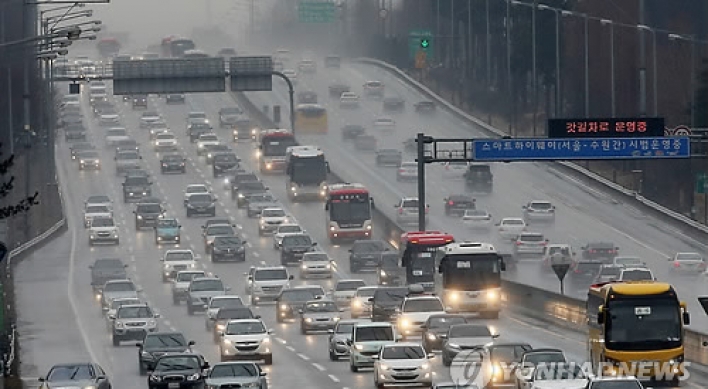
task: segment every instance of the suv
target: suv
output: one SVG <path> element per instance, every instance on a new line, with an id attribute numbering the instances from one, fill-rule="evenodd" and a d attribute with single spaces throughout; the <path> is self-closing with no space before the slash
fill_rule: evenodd
<path id="1" fill-rule="evenodd" d="M 211 253 L 213 245 L 214 239 L 218 236 L 236 236 L 236 232 L 233 225 L 224 223 L 213 223 L 215 224 L 210 224 L 204 227 L 203 228 L 202 236 L 203 236 L 204 249 L 206 253 Z"/>
<path id="2" fill-rule="evenodd" d="M 215 263 L 221 261 L 233 261 L 246 262 L 246 241 L 236 236 L 216 236 L 213 241 L 211 247 L 211 261 Z"/>
<path id="3" fill-rule="evenodd" d="M 179 271 L 194 270 L 197 265 L 197 257 L 192 250 L 180 249 L 182 250 L 167 250 L 164 255 L 160 260 L 163 264 L 161 271 L 162 277 L 162 282 L 167 282 L 174 279 Z"/>
<path id="4" fill-rule="evenodd" d="M 352 331 L 352 338 L 348 341 L 350 348 L 350 370 L 353 372 L 358 372 L 360 368 L 373 367 L 375 361 L 382 347 L 386 345 L 395 344 L 399 337 L 396 332 L 392 324 L 379 322 L 363 322 L 356 323 Z"/>
<path id="5" fill-rule="evenodd" d="M 563 351 L 559 349 L 547 348 L 542 348 L 538 349 L 532 349 L 522 354 L 519 364 L 519 368 L 514 375 L 515 379 L 515 388 L 529 387 L 527 385 L 530 381 L 533 375 L 535 367 L 541 364 L 551 364 L 566 363 L 567 359 Z"/>
<path id="6" fill-rule="evenodd" d="M 145 95 L 134 95 L 132 99 L 132 107 L 134 110 L 140 108 L 142 108 L 147 109 L 148 105 L 147 96 Z"/>
<path id="7" fill-rule="evenodd" d="M 101 289 L 96 297 L 99 299 L 102 310 L 104 313 L 108 311 L 112 301 L 119 298 L 129 298 L 138 299 L 138 294 L 139 290 L 131 280 L 127 279 L 123 279 L 121 280 L 111 280 L 106 282 Z"/>
<path id="8" fill-rule="evenodd" d="M 384 84 L 379 81 L 366 81 L 363 86 L 364 92 L 365 95 L 375 97 L 384 97 Z"/>
<path id="9" fill-rule="evenodd" d="M 186 214 L 188 218 L 196 215 L 216 217 L 216 203 L 217 199 L 216 196 L 210 193 L 199 193 L 189 196 L 186 203 Z"/>
<path id="10" fill-rule="evenodd" d="M 246 293 L 250 293 L 252 300 L 252 305 L 258 305 L 260 301 L 268 299 L 275 299 L 280 295 L 281 291 L 290 287 L 290 282 L 294 277 L 288 273 L 286 267 L 253 267 L 245 274 L 247 278 L 246 287 Z"/>
<path id="11" fill-rule="evenodd" d="M 172 242 L 179 245 L 180 240 L 180 236 L 181 226 L 176 218 L 161 218 L 157 220 L 155 228 L 154 226 L 155 236 L 155 243 L 160 244 L 168 242 Z"/>
<path id="12" fill-rule="evenodd" d="M 244 181 L 237 184 L 235 182 L 231 189 L 231 198 L 237 200 L 237 207 L 241 208 L 245 207 L 246 203 L 246 198 L 249 194 L 262 193 L 267 192 L 269 188 L 264 185 L 261 181 Z"/>
<path id="13" fill-rule="evenodd" d="M 89 246 L 92 246 L 98 243 L 106 243 L 118 245 L 120 241 L 118 228 L 113 218 L 114 217 L 97 217 L 92 219 L 89 229 Z"/>
<path id="14" fill-rule="evenodd" d="M 375 363 L 374 370 L 374 383 L 377 388 L 381 388 L 388 384 L 401 384 L 406 385 L 419 384 L 425 387 L 432 387 L 433 375 L 429 360 L 435 357 L 433 354 L 428 354 L 419 343 L 397 343 L 383 346 Z M 395 365 L 394 369 L 388 368 Z M 407 372 L 403 375 L 401 372 Z"/>
<path id="15" fill-rule="evenodd" d="M 305 252 L 310 251 L 316 245 L 308 234 L 304 233 L 299 234 L 293 234 L 284 236 L 281 243 L 281 265 L 288 265 L 292 263 L 298 263 L 302 258 Z"/>
<path id="16" fill-rule="evenodd" d="M 151 196 L 152 192 L 151 188 L 152 182 L 150 182 L 149 178 L 145 176 L 127 176 L 122 184 L 124 202 L 127 203 L 137 201 L 145 197 Z"/>
<path id="17" fill-rule="evenodd" d="M 241 306 L 220 308 L 211 319 L 212 325 L 213 339 L 214 343 L 219 343 L 220 337 L 225 330 L 228 323 L 233 320 L 252 319 L 261 319 L 260 315 L 254 315 L 250 307 L 243 305 Z"/>
<path id="18" fill-rule="evenodd" d="M 581 248 L 583 259 L 595 259 L 607 261 L 609 263 L 613 263 L 614 258 L 618 255 L 619 247 L 616 247 L 614 243 L 608 242 L 590 242 Z"/>
<path id="19" fill-rule="evenodd" d="M 242 299 L 238 296 L 234 295 L 225 295 L 221 296 L 216 296 L 211 298 L 206 308 L 205 317 L 205 327 L 207 331 L 213 331 L 217 320 L 216 318 L 221 308 L 236 308 L 245 306 Z"/>
<path id="20" fill-rule="evenodd" d="M 209 367 L 210 367 L 202 355 L 195 353 L 170 353 L 162 356 L 156 361 L 154 370 L 149 372 L 148 383 L 148 389 L 164 389 L 169 388 L 169 384 L 177 384 L 177 388 L 185 389 L 192 388 L 203 388 Z M 181 380 L 176 382 L 169 382 L 165 386 L 165 379 L 172 380 Z"/>
<path id="21" fill-rule="evenodd" d="M 453 194 L 444 199 L 445 209 L 445 216 L 463 216 L 467 210 L 476 210 L 476 200 L 469 195 L 461 194 Z"/>
<path id="22" fill-rule="evenodd" d="M 543 267 L 547 270 L 551 270 L 553 264 L 562 263 L 572 264 L 575 260 L 576 256 L 575 252 L 570 245 L 566 244 L 550 244 L 545 247 L 542 255 L 543 257 Z"/>
<path id="23" fill-rule="evenodd" d="M 418 224 L 418 215 L 419 199 L 416 197 L 405 197 L 400 200 L 398 204 L 393 206 L 397 209 L 396 222 L 400 225 Z M 426 224 L 429 219 L 429 205 L 426 205 L 425 210 L 425 214 Z"/>
<path id="24" fill-rule="evenodd" d="M 630 281 L 655 281 L 656 278 L 651 270 L 645 267 L 627 267 L 622 269 L 621 269 L 619 277 L 618 276 L 617 281 L 621 282 Z"/>
<path id="25" fill-rule="evenodd" d="M 229 128 L 234 126 L 236 122 L 243 113 L 243 111 L 238 107 L 227 107 L 219 109 L 219 127 L 223 129 L 225 128 Z"/>
<path id="26" fill-rule="evenodd" d="M 364 280 L 358 279 L 340 279 L 336 281 L 334 288 L 330 290 L 331 299 L 339 305 L 344 306 L 350 306 L 352 300 L 355 296 L 359 288 L 367 286 Z"/>
<path id="27" fill-rule="evenodd" d="M 160 200 L 156 198 L 145 198 L 140 200 L 133 212 L 135 216 L 135 227 L 137 231 L 144 227 L 157 227 L 159 217 L 163 215 L 165 211 L 161 204 Z"/>
<path id="28" fill-rule="evenodd" d="M 349 251 L 350 255 L 349 256 L 350 272 L 353 273 L 359 272 L 363 268 L 375 268 L 380 262 L 381 254 L 390 250 L 389 249 L 384 241 L 380 240 L 356 240 Z"/>
<path id="29" fill-rule="evenodd" d="M 513 247 L 514 255 L 524 255 L 528 254 L 533 255 L 542 255 L 547 244 L 548 244 L 549 240 L 545 238 L 542 233 L 532 232 L 522 232 L 515 241 Z"/>
<path id="30" fill-rule="evenodd" d="M 493 192 L 493 176 L 490 165 L 484 164 L 470 164 L 466 173 L 464 174 L 465 184 L 468 190 L 472 192 L 480 192 L 489 194 Z"/>
<path id="31" fill-rule="evenodd" d="M 302 279 L 306 279 L 312 277 L 317 277 L 332 278 L 333 269 L 332 265 L 333 261 L 325 252 L 319 251 L 304 252 L 301 260 L 300 277 Z"/>
<path id="32" fill-rule="evenodd" d="M 394 252 L 385 252 L 380 255 L 377 267 L 377 274 L 378 284 L 384 286 L 401 286 L 406 284 L 405 268 L 399 266 L 400 259 L 398 253 Z"/>
<path id="33" fill-rule="evenodd" d="M 108 317 L 113 321 L 112 332 L 112 340 L 113 346 L 120 346 L 121 341 L 130 340 L 142 340 L 147 334 L 158 330 L 158 325 L 156 319 L 160 317 L 159 313 L 154 313 L 150 307 L 145 303 L 140 305 L 124 305 L 118 308 L 114 317 Z"/>
<path id="34" fill-rule="evenodd" d="M 221 341 L 219 345 L 220 354 L 222 362 L 234 359 L 247 359 L 264 360 L 264 364 L 271 365 L 273 360 L 271 345 L 271 338 L 272 330 L 268 330 L 263 322 L 259 319 L 230 320 L 221 336 Z"/>
<path id="35" fill-rule="evenodd" d="M 400 287 L 381 287 L 377 289 L 371 301 L 372 303 L 372 309 L 371 314 L 373 322 L 394 321 L 398 317 L 402 303 L 408 294 L 409 288 L 405 286 Z"/>
<path id="36" fill-rule="evenodd" d="M 446 313 L 442 300 L 436 296 L 416 296 L 406 297 L 403 301 L 397 323 L 398 331 L 405 337 L 409 337 L 414 335 L 418 336 L 423 332 L 425 324 L 430 316 L 442 314 Z"/>
<path id="37" fill-rule="evenodd" d="M 219 278 L 213 277 L 205 277 L 201 278 L 194 278 L 190 284 L 187 293 L 187 311 L 190 316 L 199 311 L 205 311 L 207 308 L 211 298 L 225 295 L 230 289 L 230 287 L 225 286 Z"/>
<path id="38" fill-rule="evenodd" d="M 581 281 L 592 282 L 599 275 L 602 264 L 603 263 L 595 261 L 587 260 L 583 260 L 572 263 L 567 275 L 573 279 L 577 282 L 583 282 Z"/>
<path id="39" fill-rule="evenodd" d="M 141 342 L 136 343 L 138 350 L 138 359 L 140 375 L 145 375 L 147 371 L 154 370 L 156 361 L 163 355 L 170 353 L 184 353 L 191 352 L 191 346 L 195 345 L 194 341 L 187 341 L 183 334 L 179 332 L 153 332 L 145 335 Z"/>
<path id="40" fill-rule="evenodd" d="M 187 294 L 187 290 L 191 281 L 195 278 L 200 278 L 207 277 L 206 272 L 201 270 L 186 270 L 184 271 L 179 271 L 174 278 L 171 289 L 172 299 L 174 305 L 179 305 L 181 301 L 186 300 Z"/>

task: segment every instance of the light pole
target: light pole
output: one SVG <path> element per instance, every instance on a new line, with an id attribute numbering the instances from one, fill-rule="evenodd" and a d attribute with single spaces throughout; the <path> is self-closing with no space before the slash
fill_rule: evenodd
<path id="1" fill-rule="evenodd" d="M 489 4 L 489 0 L 485 0 L 486 26 L 486 70 L 487 88 L 491 87 L 491 44 L 490 21 Z"/>
<path id="2" fill-rule="evenodd" d="M 677 34 L 669 34 L 667 38 L 671 41 L 676 41 L 680 40 L 688 42 L 691 46 L 691 56 L 690 60 L 691 64 L 690 77 L 690 89 L 691 97 L 690 116 L 691 114 L 690 121 L 691 129 L 693 129 L 695 124 L 695 82 L 696 78 L 695 69 L 695 48 L 696 44 L 695 40 L 693 36 L 685 36 Z"/>
<path id="3" fill-rule="evenodd" d="M 589 74 L 589 18 L 588 14 L 583 14 L 584 22 L 584 46 L 585 44 L 584 53 L 584 63 L 585 97 L 585 117 L 590 119 L 590 95 L 589 91 L 590 87 Z"/>
<path id="4" fill-rule="evenodd" d="M 542 4 L 536 5 L 539 10 L 553 11 L 555 14 L 556 19 L 555 24 L 555 35 L 556 54 L 555 58 L 556 76 L 555 85 L 556 83 L 555 100 L 555 116 L 556 118 L 560 116 L 561 96 L 561 80 L 560 57 L 560 20 L 561 10 L 554 8 L 552 8 Z"/>
<path id="5" fill-rule="evenodd" d="M 613 118 L 616 117 L 616 102 L 615 79 L 615 61 L 614 38 L 614 21 L 606 19 L 601 19 L 600 22 L 603 26 L 609 26 L 610 32 L 610 50 L 611 70 L 610 68 L 611 76 L 611 115 Z"/>
<path id="6" fill-rule="evenodd" d="M 506 18 L 505 22 L 506 32 L 506 53 L 507 59 L 506 63 L 507 81 L 507 89 L 509 101 L 508 100 L 509 108 L 509 115 L 508 126 L 509 134 L 513 136 L 512 132 L 513 128 L 514 114 L 514 108 L 516 101 L 512 91 L 512 83 L 511 60 L 511 15 L 510 10 L 511 6 L 511 2 L 508 0 L 506 2 Z"/>
<path id="7" fill-rule="evenodd" d="M 515 0 L 511 0 L 511 4 L 515 6 L 526 6 L 531 8 L 531 37 L 532 77 L 533 108 L 532 118 L 533 136 L 537 136 L 537 126 L 538 96 L 537 90 L 538 92 L 536 49 L 536 14 L 538 5 L 536 0 L 532 3 L 528 3 Z"/>
<path id="8" fill-rule="evenodd" d="M 653 116 L 658 118 L 658 89 L 657 66 L 657 41 L 656 30 L 648 26 L 644 25 L 638 25 L 637 27 L 638 29 L 650 32 L 652 35 L 652 52 L 653 56 L 652 63 L 652 76 L 653 80 L 652 83 L 653 105 Z"/>

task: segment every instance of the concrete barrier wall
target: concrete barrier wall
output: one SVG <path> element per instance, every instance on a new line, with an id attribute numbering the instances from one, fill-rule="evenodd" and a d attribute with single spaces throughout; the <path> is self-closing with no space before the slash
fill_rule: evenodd
<path id="1" fill-rule="evenodd" d="M 503 290 L 502 299 L 506 307 L 523 316 L 583 333 L 587 333 L 585 301 L 573 298 L 531 286 L 504 280 L 502 286 Z M 687 330 L 686 335 L 686 359 L 696 363 L 708 365 L 708 349 L 702 345 L 704 341 L 708 342 L 708 334 Z M 235 100 L 262 128 L 279 128 L 276 124 L 242 93 L 231 93 Z M 373 214 L 373 223 L 388 241 L 395 244 L 404 230 L 379 210 L 375 210 Z M 346 182 L 336 172 L 332 172 L 331 182 Z"/>

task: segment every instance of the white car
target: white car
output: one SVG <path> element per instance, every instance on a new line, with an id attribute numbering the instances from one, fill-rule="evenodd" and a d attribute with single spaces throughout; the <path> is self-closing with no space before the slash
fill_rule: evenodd
<path id="1" fill-rule="evenodd" d="M 526 231 L 527 226 L 525 221 L 521 218 L 503 218 L 497 225 L 499 234 L 503 239 L 510 240 L 516 240 L 516 239 L 520 233 Z"/>
<path id="2" fill-rule="evenodd" d="M 293 85 L 297 84 L 297 74 L 294 70 L 288 69 L 286 69 L 282 71 L 282 74 L 286 76 L 291 82 Z"/>
<path id="3" fill-rule="evenodd" d="M 106 131 L 105 140 L 106 145 L 110 147 L 116 145 L 120 142 L 125 140 L 129 140 L 130 138 L 126 129 L 124 128 L 114 127 L 116 128 L 111 128 Z"/>
<path id="4" fill-rule="evenodd" d="M 117 311 L 121 306 L 126 305 L 138 305 L 143 303 L 137 298 L 116 298 L 111 301 L 107 311 L 105 311 L 105 316 L 107 329 L 109 330 L 113 327 L 113 323 L 114 319 L 111 317 L 115 317 Z"/>
<path id="5" fill-rule="evenodd" d="M 300 278 L 303 279 L 318 277 L 331 278 L 333 270 L 332 260 L 325 252 L 319 251 L 314 251 L 310 252 L 305 252 L 302 257 L 300 268 Z"/>
<path id="6" fill-rule="evenodd" d="M 201 156 L 206 155 L 207 151 L 207 145 L 216 145 L 220 144 L 220 142 L 217 135 L 212 133 L 207 133 L 199 136 L 197 143 L 197 154 Z"/>
<path id="7" fill-rule="evenodd" d="M 448 162 L 444 163 L 444 176 L 450 178 L 458 179 L 462 179 L 466 173 L 470 164 L 469 162 L 459 161 Z"/>
<path id="8" fill-rule="evenodd" d="M 280 294 L 282 290 L 290 288 L 290 281 L 294 278 L 289 273 L 286 267 L 281 266 L 275 267 L 253 267 L 245 274 L 247 278 L 245 283 L 246 293 L 251 295 L 253 306 L 257 305 L 264 300 L 275 300 Z"/>
<path id="9" fill-rule="evenodd" d="M 283 223 L 278 226 L 273 232 L 273 248 L 277 250 L 280 248 L 284 236 L 292 234 L 299 234 L 307 232 L 303 228 L 297 224 L 287 223 Z"/>
<path id="10" fill-rule="evenodd" d="M 120 117 L 117 111 L 113 110 L 108 110 L 100 114 L 99 119 L 99 125 L 103 127 L 107 127 L 120 124 Z"/>
<path id="11" fill-rule="evenodd" d="M 222 308 L 228 308 L 246 306 L 240 296 L 232 295 L 223 295 L 221 296 L 215 296 L 210 299 L 205 312 L 205 326 L 207 331 L 212 331 L 218 311 Z"/>
<path id="12" fill-rule="evenodd" d="M 390 118 L 381 117 L 376 119 L 373 124 L 374 129 L 379 131 L 382 132 L 389 132 L 395 130 L 396 126 L 396 124 L 394 120 Z"/>
<path id="13" fill-rule="evenodd" d="M 349 306 L 351 301 L 354 297 L 358 289 L 362 287 L 366 286 L 365 281 L 360 279 L 341 279 L 336 282 L 335 287 L 330 290 L 330 295 L 332 300 L 337 304 L 341 306 Z"/>
<path id="14" fill-rule="evenodd" d="M 85 202 L 85 207 L 92 206 L 105 206 L 112 210 L 113 210 L 113 205 L 112 201 L 109 196 L 103 195 L 93 195 L 88 197 L 88 198 Z"/>
<path id="15" fill-rule="evenodd" d="M 706 271 L 706 260 L 701 254 L 692 252 L 680 252 L 667 259 L 671 262 L 671 271 L 678 273 L 693 274 L 699 274 Z"/>
<path id="16" fill-rule="evenodd" d="M 350 92 L 343 92 L 340 97 L 340 108 L 352 108 L 359 107 L 360 101 L 359 97 L 356 93 Z"/>
<path id="17" fill-rule="evenodd" d="M 384 97 L 385 88 L 384 84 L 380 81 L 371 80 L 365 82 L 363 86 L 364 91 L 365 95 L 379 97 Z"/>
<path id="18" fill-rule="evenodd" d="M 553 206 L 551 202 L 544 200 L 532 200 L 522 207 L 525 221 L 546 221 L 551 222 L 555 220 L 555 206 Z"/>
<path id="19" fill-rule="evenodd" d="M 173 151 L 177 149 L 177 140 L 174 134 L 166 131 L 159 134 L 155 136 L 154 147 L 155 151 L 159 152 L 164 151 Z"/>
<path id="20" fill-rule="evenodd" d="M 89 245 L 92 246 L 99 243 L 106 243 L 118 245 L 120 241 L 118 228 L 113 218 L 111 217 L 97 217 L 92 219 L 89 229 Z"/>
<path id="21" fill-rule="evenodd" d="M 393 206 L 397 209 L 396 216 L 396 222 L 400 225 L 404 225 L 417 224 L 419 217 L 419 201 L 417 197 L 407 197 L 401 199 L 397 205 Z M 429 205 L 426 204 L 425 213 L 426 222 L 429 218 Z"/>
<path id="22" fill-rule="evenodd" d="M 417 162 L 402 162 L 397 171 L 396 180 L 400 182 L 414 182 L 418 180 L 418 166 Z"/>
<path id="23" fill-rule="evenodd" d="M 645 267 L 646 264 L 641 258 L 632 256 L 618 256 L 613 259 L 613 264 L 618 266 L 629 267 Z"/>
<path id="24" fill-rule="evenodd" d="M 184 205 L 186 206 L 187 203 L 190 196 L 197 194 L 210 194 L 211 192 L 210 188 L 207 185 L 203 184 L 189 184 L 185 190 L 184 199 Z"/>
<path id="25" fill-rule="evenodd" d="M 358 288 L 355 294 L 350 303 L 350 313 L 352 319 L 357 319 L 363 317 L 367 317 L 367 318 L 371 316 L 372 303 L 370 300 L 374 295 L 379 286 L 367 286 Z"/>
<path id="26" fill-rule="evenodd" d="M 211 276 L 202 270 L 190 270 L 178 271 L 172 282 L 172 296 L 174 305 L 179 305 L 181 301 L 185 300 L 187 296 L 187 291 L 191 282 L 195 278 L 207 277 Z"/>
<path id="27" fill-rule="evenodd" d="M 193 111 L 189 112 L 187 117 L 186 120 L 187 123 L 190 123 L 194 121 L 204 121 L 208 123 L 208 119 L 206 113 L 201 111 Z"/>
<path id="28" fill-rule="evenodd" d="M 111 218 L 113 215 L 111 210 L 108 206 L 104 205 L 87 205 L 85 209 L 84 216 L 84 224 L 85 228 L 90 228 L 91 222 L 94 218 Z"/>
<path id="29" fill-rule="evenodd" d="M 589 380 L 580 365 L 571 363 L 553 363 L 551 364 L 540 364 L 534 368 L 532 379 L 526 382 L 526 386 L 521 389 L 582 389 L 586 388 Z"/>
<path id="30" fill-rule="evenodd" d="M 475 209 L 473 210 L 467 209 L 462 217 L 462 221 L 465 226 L 470 229 L 489 230 L 493 226 L 492 215 L 488 211 L 479 209 Z"/>
<path id="31" fill-rule="evenodd" d="M 170 130 L 168 124 L 164 121 L 158 121 L 150 124 L 150 138 L 153 139 L 159 134 L 165 132 L 169 132 Z"/>
<path id="32" fill-rule="evenodd" d="M 167 250 L 160 261 L 163 263 L 161 273 L 162 281 L 166 282 L 175 278 L 178 272 L 186 270 L 192 270 L 197 268 L 197 261 L 198 257 L 190 250 L 181 249 L 179 250 Z"/>
<path id="33" fill-rule="evenodd" d="M 621 282 L 628 281 L 656 281 L 657 279 L 653 274 L 651 270 L 645 267 L 626 267 L 621 270 L 617 281 Z"/>
<path id="34" fill-rule="evenodd" d="M 436 296 L 412 296 L 404 299 L 398 319 L 397 327 L 399 332 L 404 338 L 411 337 L 419 337 L 423 331 L 423 327 L 430 316 L 442 314 L 446 313 L 442 300 Z"/>
<path id="35" fill-rule="evenodd" d="M 377 388 L 382 388 L 388 385 L 403 385 L 407 386 L 417 384 L 424 387 L 428 387 L 432 386 L 433 376 L 433 370 L 430 361 L 434 356 L 433 354 L 427 354 L 421 345 L 417 343 L 400 342 L 395 344 L 385 345 L 382 347 L 377 359 L 374 364 L 374 383 Z"/>
<path id="36" fill-rule="evenodd" d="M 263 360 L 265 365 L 272 365 L 272 343 L 271 338 L 272 330 L 268 330 L 263 322 L 259 319 L 242 319 L 238 320 L 232 320 L 228 322 L 219 342 L 219 349 L 222 362 L 239 359 Z"/>
<path id="37" fill-rule="evenodd" d="M 279 226 L 289 220 L 289 218 L 285 211 L 281 208 L 272 207 L 274 208 L 266 208 L 262 210 L 259 219 L 259 235 L 263 236 L 263 235 L 267 233 L 272 232 Z"/>

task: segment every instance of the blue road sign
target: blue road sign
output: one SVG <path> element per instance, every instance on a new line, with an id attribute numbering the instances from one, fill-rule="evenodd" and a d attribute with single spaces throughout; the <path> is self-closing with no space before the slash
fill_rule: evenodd
<path id="1" fill-rule="evenodd" d="M 690 158 L 690 142 L 688 137 L 649 137 L 640 138 L 546 139 L 501 139 L 473 140 L 474 157 L 475 161 L 512 161 L 535 160 L 590 160 L 613 159 L 653 159 Z"/>

